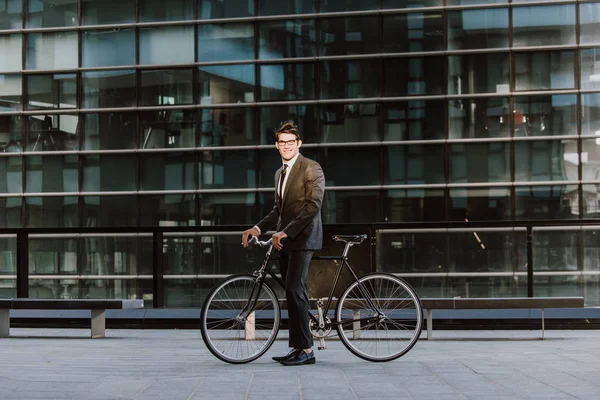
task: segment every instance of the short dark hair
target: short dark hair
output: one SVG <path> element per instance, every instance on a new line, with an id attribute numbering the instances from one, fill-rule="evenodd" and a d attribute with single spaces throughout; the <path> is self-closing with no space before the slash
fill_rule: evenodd
<path id="1" fill-rule="evenodd" d="M 295 135 L 297 140 L 300 140 L 300 135 L 299 130 L 296 124 L 291 120 L 287 120 L 282 122 L 278 128 L 274 131 L 275 141 L 279 140 L 278 139 L 280 134 L 291 134 Z"/>

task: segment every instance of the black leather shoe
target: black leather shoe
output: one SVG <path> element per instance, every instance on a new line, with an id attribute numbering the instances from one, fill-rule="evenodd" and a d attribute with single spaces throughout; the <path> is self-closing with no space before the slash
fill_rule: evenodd
<path id="1" fill-rule="evenodd" d="M 281 361 L 281 364 L 288 366 L 295 366 L 300 365 L 315 364 L 316 360 L 314 355 L 314 351 L 308 354 L 302 350 L 296 353 L 293 357 L 286 360 Z"/>
<path id="2" fill-rule="evenodd" d="M 276 356 L 272 357 L 273 360 L 279 362 L 289 359 L 295 356 L 297 354 L 295 353 L 299 351 L 298 349 L 292 349 L 287 355 L 283 356 Z"/>

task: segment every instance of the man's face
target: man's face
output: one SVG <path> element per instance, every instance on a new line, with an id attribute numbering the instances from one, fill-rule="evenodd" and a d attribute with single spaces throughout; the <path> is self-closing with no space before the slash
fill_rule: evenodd
<path id="1" fill-rule="evenodd" d="M 287 133 L 279 134 L 276 146 L 279 151 L 281 156 L 284 161 L 288 161 L 297 155 L 302 143 L 301 140 L 297 139 L 295 135 Z"/>

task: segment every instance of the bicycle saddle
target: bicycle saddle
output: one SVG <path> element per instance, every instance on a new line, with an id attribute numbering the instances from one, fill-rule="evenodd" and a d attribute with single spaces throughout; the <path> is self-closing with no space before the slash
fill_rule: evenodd
<path id="1" fill-rule="evenodd" d="M 331 238 L 335 241 L 339 241 L 348 243 L 359 244 L 367 238 L 367 234 L 364 234 L 360 235 L 335 235 Z"/>

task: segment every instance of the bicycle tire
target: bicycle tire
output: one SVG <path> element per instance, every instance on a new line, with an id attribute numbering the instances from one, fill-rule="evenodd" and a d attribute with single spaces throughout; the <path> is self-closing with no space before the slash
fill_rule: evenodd
<path id="1" fill-rule="evenodd" d="M 254 312 L 251 317 L 245 318 L 240 314 L 249 301 L 253 289 L 257 288 L 258 282 L 256 276 L 240 274 L 228 277 L 214 287 L 204 301 L 201 314 L 201 332 L 204 343 L 208 349 L 214 356 L 223 361 L 234 364 L 248 363 L 261 357 L 272 345 L 278 333 L 281 319 L 279 301 L 275 293 L 269 285 L 263 281 L 258 298 L 258 302 Z"/>
<path id="2" fill-rule="evenodd" d="M 409 284 L 401 278 L 385 273 L 372 273 L 363 276 L 357 281 L 351 283 L 344 289 L 336 307 L 336 329 L 341 340 L 347 349 L 360 358 L 375 362 L 384 362 L 394 360 L 406 354 L 416 343 L 421 333 L 423 325 L 423 311 L 419 297 Z M 377 314 L 366 299 L 365 290 L 372 301 L 383 314 L 383 317 Z M 381 293 L 375 293 L 378 289 L 383 289 Z M 382 354 L 387 347 L 388 353 Z"/>

